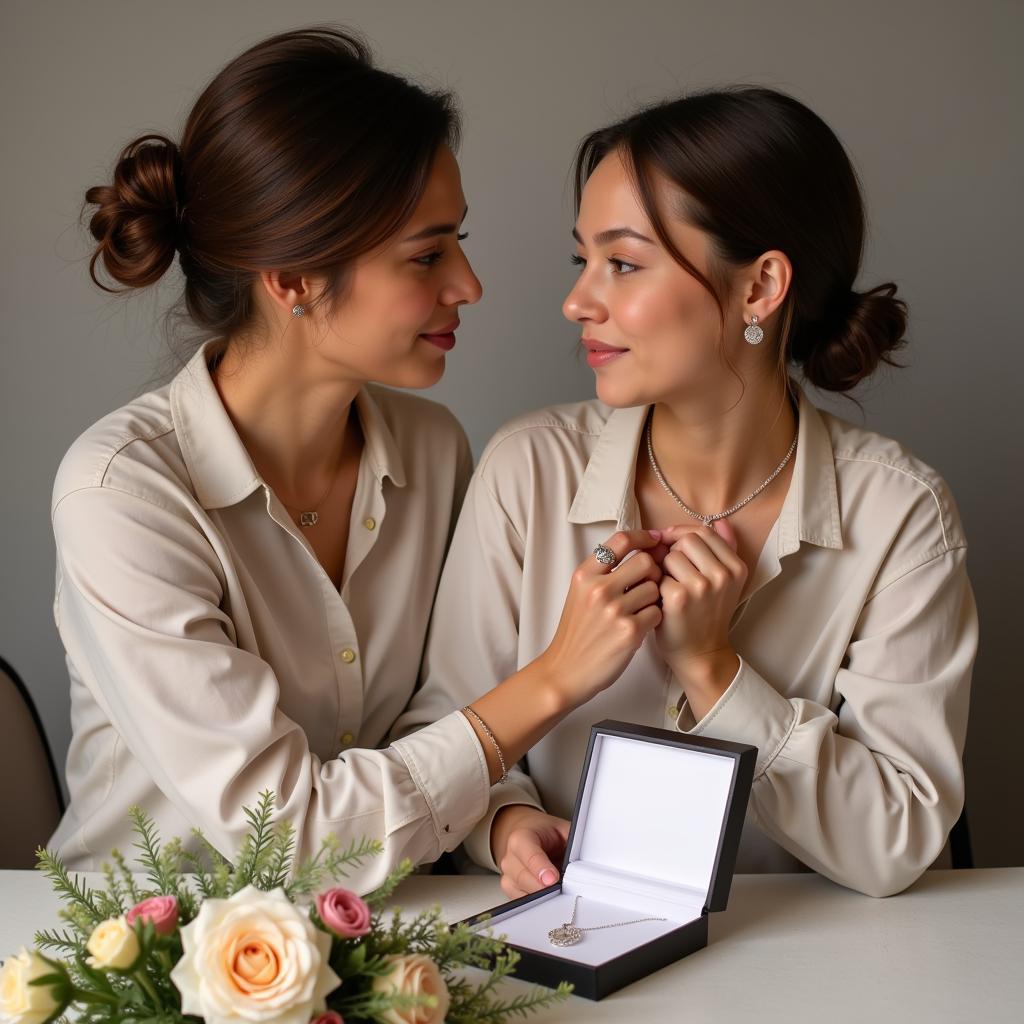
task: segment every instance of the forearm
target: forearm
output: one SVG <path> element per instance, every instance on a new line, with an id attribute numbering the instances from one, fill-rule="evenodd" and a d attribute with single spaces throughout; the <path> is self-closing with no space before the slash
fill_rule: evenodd
<path id="1" fill-rule="evenodd" d="M 573 709 L 574 704 L 557 684 L 542 659 L 537 659 L 499 684 L 469 705 L 488 727 L 501 751 L 507 770 L 520 760 L 535 744 Z M 474 715 L 466 715 L 477 734 L 486 757 L 492 783 L 502 777 L 502 767 L 495 745 Z"/>

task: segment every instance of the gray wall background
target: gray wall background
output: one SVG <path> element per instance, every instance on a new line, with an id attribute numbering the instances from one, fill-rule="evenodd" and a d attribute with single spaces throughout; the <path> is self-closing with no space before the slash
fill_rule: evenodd
<path id="1" fill-rule="evenodd" d="M 966 758 L 970 819 L 978 865 L 1024 864 L 1019 734 L 1024 701 L 1015 621 L 1021 608 L 1022 528 L 1020 263 L 1022 158 L 1020 41 L 1024 36 L 1024 5 L 1017 2 L 732 2 L 468 2 L 222 2 L 4 2 L 0 105 L 4 249 L 0 359 L 0 459 L 4 480 L 0 542 L 0 652 L 25 676 L 61 764 L 69 736 L 66 670 L 52 615 L 54 561 L 47 503 L 60 456 L 80 430 L 150 385 L 168 355 L 161 317 L 181 286 L 173 274 L 152 291 L 127 300 L 103 295 L 87 279 L 88 242 L 76 219 L 85 188 L 106 181 L 120 145 L 149 129 L 177 135 L 204 82 L 242 48 L 273 32 L 326 20 L 356 26 L 369 36 L 383 65 L 459 92 L 466 134 L 460 158 L 470 207 L 468 252 L 485 287 L 484 301 L 468 311 L 445 377 L 431 392 L 463 420 L 477 453 L 501 422 L 526 408 L 592 396 L 592 374 L 573 354 L 577 332 L 560 317 L 560 303 L 571 282 L 567 174 L 578 137 L 643 102 L 702 86 L 745 80 L 786 89 L 808 103 L 834 127 L 852 155 L 865 187 L 871 230 L 862 282 L 896 279 L 912 310 L 910 368 L 881 375 L 860 393 L 869 425 L 900 440 L 944 474 L 958 500 L 970 543 L 969 565 L 983 621 Z M 862 415 L 849 402 L 821 397 L 819 403 L 855 420 Z"/>

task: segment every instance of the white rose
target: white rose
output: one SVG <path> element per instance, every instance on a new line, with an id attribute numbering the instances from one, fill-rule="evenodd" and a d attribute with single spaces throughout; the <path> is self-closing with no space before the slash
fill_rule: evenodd
<path id="1" fill-rule="evenodd" d="M 133 927 L 127 923 L 126 918 L 122 916 L 101 922 L 93 931 L 86 945 L 87 950 L 91 955 L 86 959 L 90 966 L 101 969 L 126 969 L 132 966 L 138 958 L 140 950 L 138 940 Z"/>
<path id="2" fill-rule="evenodd" d="M 308 917 L 292 904 L 280 888 L 268 893 L 248 886 L 228 899 L 205 899 L 196 918 L 181 930 L 184 955 L 170 974 L 182 997 L 182 1013 L 202 1016 L 206 1024 L 253 1024 L 306 1024 L 325 1007 L 325 996 L 341 983 L 329 965 L 330 936 L 316 929 Z"/>
<path id="3" fill-rule="evenodd" d="M 397 994 L 417 996 L 426 995 L 435 997 L 437 1003 L 432 1007 L 424 1005 L 405 1009 L 392 1008 L 381 1015 L 381 1019 L 390 1024 L 442 1024 L 450 1004 L 450 996 L 445 982 L 435 962 L 423 953 L 390 957 L 394 966 L 388 974 L 374 979 L 372 990 L 387 995 Z"/>
<path id="4" fill-rule="evenodd" d="M 29 985 L 34 979 L 54 971 L 36 952 L 30 953 L 23 947 L 19 954 L 6 960 L 0 968 L 0 1018 L 11 1024 L 40 1024 L 60 1008 L 60 1004 L 54 997 L 50 988 Z"/>

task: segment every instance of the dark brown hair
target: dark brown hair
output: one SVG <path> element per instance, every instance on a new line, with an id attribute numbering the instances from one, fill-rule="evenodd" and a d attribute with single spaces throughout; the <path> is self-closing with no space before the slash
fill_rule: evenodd
<path id="1" fill-rule="evenodd" d="M 669 254 L 713 294 L 724 320 L 723 295 L 726 276 L 721 270 L 746 265 L 771 248 L 785 252 L 793 266 L 793 281 L 781 314 L 780 367 L 790 360 L 800 365 L 809 383 L 833 391 L 847 391 L 873 372 L 881 360 L 897 366 L 890 353 L 904 343 L 907 309 L 890 282 L 861 293 L 852 290 L 861 264 L 865 230 L 863 202 L 855 171 L 838 138 L 820 117 L 794 98 L 766 87 L 741 86 L 695 94 L 648 107 L 617 123 L 589 134 L 578 147 L 574 175 L 577 212 L 585 183 L 603 158 L 614 151 L 621 155 L 652 225 Z M 659 204 L 656 174 L 682 191 L 673 214 L 708 234 L 723 268 L 713 268 L 714 283 L 699 272 L 671 241 Z"/>
<path id="2" fill-rule="evenodd" d="M 160 134 L 144 135 L 123 147 L 110 184 L 91 187 L 85 194 L 86 206 L 95 205 L 88 227 L 98 243 L 90 261 L 90 276 L 102 289 L 119 292 L 149 285 L 161 278 L 179 252 L 187 316 L 205 335 L 216 336 L 249 327 L 255 316 L 251 285 L 260 270 L 278 269 L 327 275 L 327 287 L 319 301 L 332 305 L 341 296 L 351 261 L 383 243 L 408 219 L 421 196 L 437 149 L 457 146 L 460 126 L 454 99 L 448 92 L 431 92 L 374 66 L 368 46 L 351 33 L 327 27 L 313 27 L 276 35 L 248 49 L 222 69 L 201 94 L 188 116 L 180 144 Z M 96 274 L 98 260 L 122 289 L 107 287 Z"/>

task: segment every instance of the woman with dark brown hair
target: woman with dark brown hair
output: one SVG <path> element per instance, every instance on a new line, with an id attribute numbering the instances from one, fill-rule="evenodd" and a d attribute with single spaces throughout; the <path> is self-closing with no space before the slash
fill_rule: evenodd
<path id="1" fill-rule="evenodd" d="M 582 272 L 563 307 L 596 374 L 597 399 L 519 417 L 497 432 L 471 480 L 438 595 L 426 656 L 427 680 L 403 727 L 475 697 L 551 644 L 558 652 L 566 572 L 587 554 L 614 565 L 621 531 L 658 527 L 663 541 L 654 555 L 663 577 L 643 584 L 663 613 L 616 685 L 567 716 L 531 749 L 525 765 L 493 792 L 488 813 L 466 841 L 473 859 L 500 871 L 509 897 L 535 891 L 556 881 L 591 724 L 605 717 L 752 744 L 760 751 L 737 871 L 815 870 L 862 892 L 883 896 L 905 888 L 936 859 L 964 802 L 962 755 L 978 622 L 965 567 L 966 541 L 950 491 L 939 475 L 895 442 L 817 409 L 789 371 L 796 366 L 815 387 L 844 393 L 871 374 L 903 342 L 906 310 L 891 284 L 855 291 L 864 238 L 864 211 L 853 167 L 833 131 L 805 105 L 772 89 L 740 87 L 660 103 L 586 137 L 577 159 L 576 263 Z M 664 814 L 672 816 L 677 796 L 665 779 Z"/>
<path id="2" fill-rule="evenodd" d="M 368 890 L 403 856 L 424 863 L 456 845 L 486 809 L 491 783 L 562 715 L 613 681 L 659 613 L 649 592 L 625 590 L 661 573 L 644 553 L 608 587 L 606 566 L 587 563 L 573 592 L 591 593 L 607 620 L 570 609 L 558 658 L 540 657 L 469 708 L 450 708 L 418 733 L 387 744 L 393 724 L 413 694 L 440 570 L 472 465 L 464 432 L 444 407 L 390 388 L 426 388 L 441 378 L 463 305 L 477 301 L 482 290 L 459 244 L 466 205 L 454 152 L 459 127 L 451 95 L 430 92 L 374 66 L 364 45 L 348 33 L 317 27 L 275 36 L 247 50 L 219 72 L 197 100 L 178 144 L 159 134 L 138 138 L 121 152 L 111 183 L 86 192 L 96 249 L 92 261 L 127 290 L 153 284 L 179 257 L 187 315 L 206 339 L 173 381 L 104 417 L 73 443 L 57 474 L 51 510 L 58 558 L 55 614 L 71 676 L 73 734 L 67 764 L 71 804 L 51 842 L 73 868 L 92 868 L 132 842 L 126 812 L 133 803 L 148 811 L 162 834 L 188 837 L 195 826 L 229 858 L 248 827 L 242 810 L 268 788 L 277 796 L 277 817 L 294 825 L 299 858 L 316 850 L 325 836 L 378 839 L 385 848 L 353 881 Z M 618 542 L 617 553 L 656 548 L 657 537 L 640 530 Z M 586 671 L 561 673 L 563 659 Z M 501 749 L 485 722 L 501 730 Z"/>

